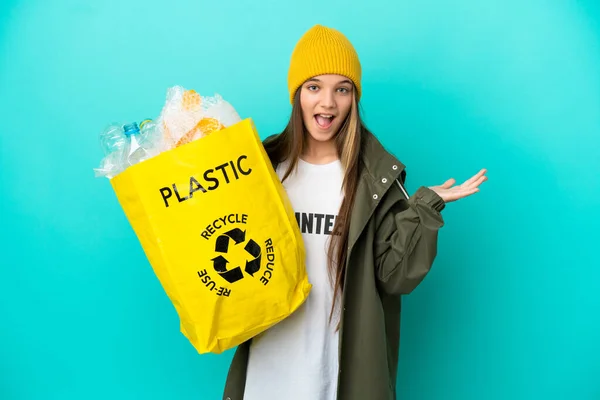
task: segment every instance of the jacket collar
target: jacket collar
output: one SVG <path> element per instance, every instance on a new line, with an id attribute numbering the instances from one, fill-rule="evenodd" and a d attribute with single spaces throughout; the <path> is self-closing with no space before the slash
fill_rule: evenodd
<path id="1" fill-rule="evenodd" d="M 363 142 L 361 158 L 364 170 L 372 179 L 381 181 L 381 189 L 386 189 L 393 179 L 400 177 L 404 180 L 405 170 L 405 165 L 398 160 L 394 155 L 387 151 L 378 139 L 368 131 L 363 132 Z M 387 183 L 382 180 L 387 177 Z"/>
<path id="2" fill-rule="evenodd" d="M 397 179 L 402 183 L 406 174 L 405 169 L 405 165 L 399 161 L 396 157 L 386 150 L 381 143 L 372 133 L 365 131 L 363 134 L 363 142 L 361 156 L 362 167 L 358 185 L 351 218 L 348 245 L 349 252 L 351 251 L 374 212 L 382 198 Z"/>

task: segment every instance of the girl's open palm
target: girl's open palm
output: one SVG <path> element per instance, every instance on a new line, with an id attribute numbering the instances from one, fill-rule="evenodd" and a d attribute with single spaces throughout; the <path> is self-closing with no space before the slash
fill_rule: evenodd
<path id="1" fill-rule="evenodd" d="M 455 179 L 449 179 L 443 185 L 429 187 L 434 191 L 446 202 L 452 202 L 471 195 L 479 191 L 479 186 L 488 178 L 484 175 L 487 171 L 486 169 L 482 169 L 475 175 L 461 184 L 456 186 L 452 186 L 455 184 Z"/>

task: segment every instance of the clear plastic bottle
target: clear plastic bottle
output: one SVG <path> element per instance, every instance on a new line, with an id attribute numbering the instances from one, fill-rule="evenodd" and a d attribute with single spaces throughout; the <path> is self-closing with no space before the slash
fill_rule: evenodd
<path id="1" fill-rule="evenodd" d="M 140 129 L 137 123 L 134 122 L 123 126 L 124 134 L 127 140 L 127 148 L 123 155 L 124 157 L 123 168 L 136 164 L 147 159 L 151 156 L 142 144 L 143 139 L 140 134 Z"/>
<path id="2" fill-rule="evenodd" d="M 110 179 L 119 173 L 125 168 L 123 165 L 123 154 L 127 147 L 128 140 L 124 134 L 122 125 L 115 124 L 111 124 L 99 135 L 100 143 L 104 156 L 98 168 L 93 168 L 97 177 L 104 176 Z"/>
<path id="3" fill-rule="evenodd" d="M 99 168 L 94 168 L 96 176 L 104 176 L 110 179 L 123 171 L 130 166 L 155 156 L 166 150 L 161 132 L 156 123 L 150 119 L 145 119 L 138 125 L 136 122 L 123 125 L 113 124 L 107 127 L 100 135 L 100 144 L 105 156 L 102 160 Z"/>
<path id="4" fill-rule="evenodd" d="M 112 124 L 105 129 L 100 135 L 100 143 L 105 156 L 123 151 L 126 145 L 127 141 L 123 131 L 122 125 Z"/>

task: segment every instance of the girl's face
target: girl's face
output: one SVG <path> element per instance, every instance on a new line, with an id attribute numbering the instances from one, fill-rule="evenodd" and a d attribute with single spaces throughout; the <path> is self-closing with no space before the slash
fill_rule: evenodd
<path id="1" fill-rule="evenodd" d="M 305 82 L 301 88 L 300 101 L 303 117 L 304 124 L 312 140 L 318 142 L 329 142 L 335 137 L 348 114 L 352 106 L 354 86 L 351 80 L 341 75 L 321 75 L 312 78 Z"/>

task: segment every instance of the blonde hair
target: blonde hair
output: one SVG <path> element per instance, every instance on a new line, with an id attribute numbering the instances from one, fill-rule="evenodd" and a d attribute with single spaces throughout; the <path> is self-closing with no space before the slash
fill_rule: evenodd
<path id="1" fill-rule="evenodd" d="M 334 286 L 334 300 L 330 315 L 331 320 L 336 306 L 338 296 L 342 291 L 345 274 L 345 270 L 348 253 L 347 249 L 350 221 L 358 182 L 363 133 L 366 129 L 360 115 L 356 89 L 353 93 L 352 105 L 348 114 L 335 137 L 337 151 L 344 170 L 344 177 L 342 187 L 344 195 L 332 232 L 330 244 L 328 249 L 329 269 L 329 275 Z M 295 94 L 290 120 L 282 133 L 265 141 L 265 148 L 275 166 L 284 161 L 290 161 L 282 178 L 283 182 L 296 167 L 303 150 L 306 138 L 307 132 L 303 122 L 300 100 L 300 89 Z"/>

